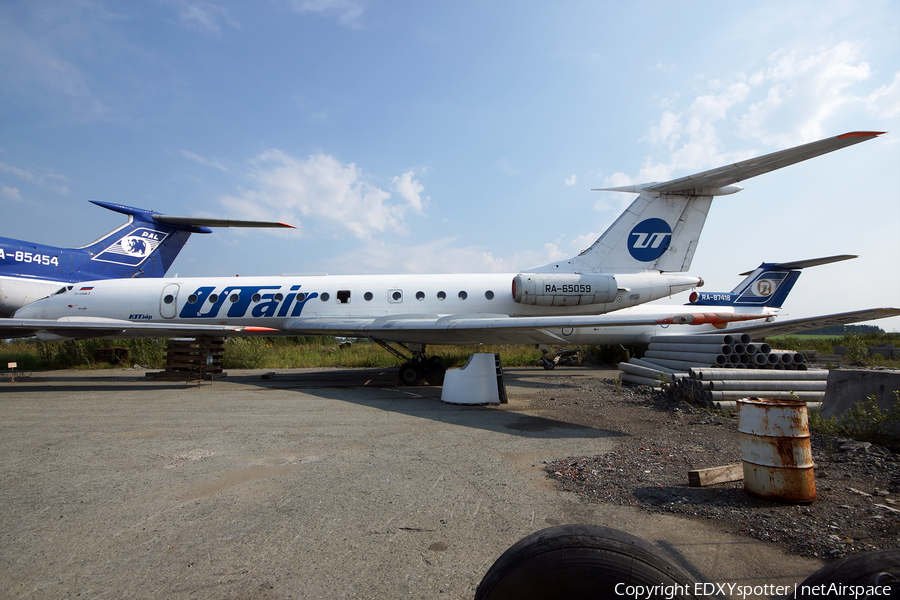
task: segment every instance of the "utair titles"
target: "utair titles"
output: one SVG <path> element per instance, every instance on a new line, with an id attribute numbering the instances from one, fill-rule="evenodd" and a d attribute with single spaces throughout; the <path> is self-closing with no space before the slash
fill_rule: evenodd
<path id="1" fill-rule="evenodd" d="M 286 294 L 280 293 L 281 285 L 231 285 L 216 294 L 214 286 L 200 287 L 188 296 L 187 302 L 182 308 L 179 314 L 179 318 L 216 318 L 227 302 L 226 316 L 230 318 L 245 317 L 250 310 L 250 316 L 255 318 L 299 316 L 308 300 L 320 297 L 317 292 L 305 293 L 299 291 L 302 285 L 293 285 Z M 146 316 L 131 315 L 141 319 Z"/>

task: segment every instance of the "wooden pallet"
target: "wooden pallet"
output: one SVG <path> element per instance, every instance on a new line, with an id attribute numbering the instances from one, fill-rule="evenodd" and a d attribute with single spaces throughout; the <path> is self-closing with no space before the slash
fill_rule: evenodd
<path id="1" fill-rule="evenodd" d="M 225 342 L 225 338 L 213 338 L 204 336 L 193 340 L 167 340 L 165 370 L 146 374 L 154 379 L 177 380 L 211 380 L 216 376 L 224 376 L 222 368 L 222 360 Z"/>

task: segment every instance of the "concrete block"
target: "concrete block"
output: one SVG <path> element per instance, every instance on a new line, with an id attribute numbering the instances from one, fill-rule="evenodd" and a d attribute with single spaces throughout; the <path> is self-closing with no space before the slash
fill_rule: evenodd
<path id="1" fill-rule="evenodd" d="M 822 416 L 828 418 L 842 414 L 857 403 L 866 400 L 874 394 L 877 399 L 879 408 L 886 412 L 890 411 L 895 400 L 895 392 L 900 389 L 900 371 L 832 369 L 829 373 L 827 381 L 826 392 L 821 411 Z"/>

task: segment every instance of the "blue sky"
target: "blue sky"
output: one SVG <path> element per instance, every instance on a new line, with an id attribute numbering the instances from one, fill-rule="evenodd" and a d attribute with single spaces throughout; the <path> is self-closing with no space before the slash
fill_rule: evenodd
<path id="1" fill-rule="evenodd" d="M 520 271 L 574 254 L 591 243 L 634 197 L 590 188 L 662 181 L 855 129 L 890 132 L 872 141 L 744 182 L 745 191 L 715 200 L 690 272 L 705 278 L 708 291 L 730 290 L 741 279 L 736 275 L 765 261 L 789 261 L 838 254 L 860 254 L 858 260 L 812 269 L 802 277 L 784 309 L 793 317 L 900 304 L 900 2 L 662 1 L 611 2 L 334 0 L 184 1 L 31 0 L 0 3 L 0 235 L 64 246 L 84 245 L 121 223 L 121 216 L 88 204 L 89 200 L 116 202 L 172 214 L 289 221 L 299 229 L 291 232 L 221 230 L 193 238 L 171 270 L 183 276 L 327 272 L 332 274 Z M 900 318 L 878 323 L 900 332 Z"/>

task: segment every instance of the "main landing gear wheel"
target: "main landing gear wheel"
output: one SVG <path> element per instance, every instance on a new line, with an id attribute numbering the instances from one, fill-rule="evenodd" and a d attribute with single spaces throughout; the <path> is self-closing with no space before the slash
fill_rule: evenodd
<path id="1" fill-rule="evenodd" d="M 400 381 L 403 385 L 412 386 L 419 385 L 425 376 L 425 371 L 423 365 L 423 361 L 414 359 L 402 365 L 399 369 L 398 376 Z"/>
<path id="2" fill-rule="evenodd" d="M 621 531 L 596 525 L 563 525 L 542 530 L 525 537 L 504 552 L 490 568 L 477 588 L 475 600 L 595 600 L 599 598 L 625 598 L 632 592 L 626 591 L 629 586 L 642 585 L 660 590 L 656 595 L 647 596 L 645 591 L 640 598 L 694 599 L 695 580 L 683 569 L 657 549 L 640 539 Z"/>
<path id="3" fill-rule="evenodd" d="M 439 356 L 432 356 L 427 361 L 425 369 L 425 380 L 430 385 L 439 386 L 443 384 L 444 379 L 446 372 L 446 368 L 441 357 Z"/>
<path id="4" fill-rule="evenodd" d="M 443 384 L 446 368 L 441 357 L 434 356 L 426 360 L 424 357 L 420 358 L 414 358 L 400 366 L 398 374 L 399 380 L 403 385 L 412 386 L 419 385 L 424 381 L 431 385 L 439 386 Z"/>

